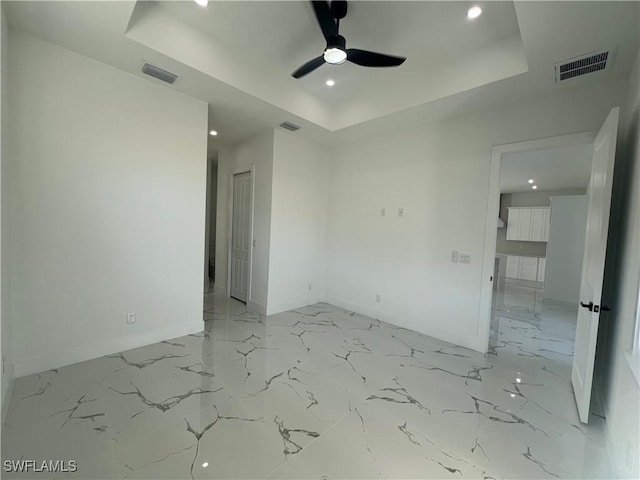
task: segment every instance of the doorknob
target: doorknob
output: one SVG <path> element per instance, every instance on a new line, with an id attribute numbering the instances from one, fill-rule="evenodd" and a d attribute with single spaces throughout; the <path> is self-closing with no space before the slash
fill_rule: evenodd
<path id="1" fill-rule="evenodd" d="M 589 310 L 589 311 L 593 311 L 594 304 L 591 301 L 587 304 L 586 304 L 581 301 L 580 302 L 580 306 Z"/>

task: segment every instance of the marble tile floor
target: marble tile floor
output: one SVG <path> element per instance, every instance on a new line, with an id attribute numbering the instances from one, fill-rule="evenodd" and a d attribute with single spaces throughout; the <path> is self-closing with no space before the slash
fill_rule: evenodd
<path id="1" fill-rule="evenodd" d="M 205 294 L 206 327 L 203 332 L 17 379 L 2 436 L 2 460 L 76 460 L 79 469 L 74 473 L 3 473 L 3 478 L 56 478 L 173 479 L 226 478 L 260 479 L 479 478 L 603 478 L 612 476 L 602 438 L 603 419 L 594 416 L 588 427 L 578 422 L 561 344 L 552 352 L 513 343 L 512 335 L 528 336 L 531 342 L 539 341 L 540 330 L 506 316 L 497 330 L 492 353 L 485 355 L 323 303 L 268 317 L 247 312 L 243 303 Z"/>

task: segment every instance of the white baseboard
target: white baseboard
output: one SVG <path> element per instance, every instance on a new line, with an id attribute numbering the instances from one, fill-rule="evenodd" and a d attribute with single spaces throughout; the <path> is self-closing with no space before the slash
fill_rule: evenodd
<path id="1" fill-rule="evenodd" d="M 137 334 L 122 338 L 109 339 L 102 342 L 86 346 L 70 349 L 46 356 L 26 360 L 15 363 L 15 376 L 20 377 L 100 357 L 178 337 L 202 331 L 204 326 L 202 320 L 173 326 Z"/>
<path id="2" fill-rule="evenodd" d="M 416 319 L 414 319 L 391 312 L 387 312 L 363 305 L 357 304 L 335 297 L 328 296 L 324 301 L 330 304 L 367 316 L 378 319 L 387 323 L 414 331 L 447 342 L 485 354 L 485 346 L 481 340 L 476 337 L 461 337 L 450 332 L 432 328 L 422 328 L 419 330 L 415 328 Z"/>
<path id="3" fill-rule="evenodd" d="M 262 315 L 266 315 L 267 313 L 267 307 L 257 302 L 256 302 L 249 300 L 246 305 L 247 305 L 247 310 L 251 311 L 252 312 L 258 313 Z"/>
<path id="4" fill-rule="evenodd" d="M 286 311 L 296 309 L 324 301 L 320 296 L 315 295 L 313 296 L 308 296 L 275 305 L 269 305 L 267 309 L 267 315 L 272 315 Z"/>
<path id="5" fill-rule="evenodd" d="M 8 381 L 6 389 L 2 394 L 1 403 L 1 417 L 2 425 L 4 424 L 8 410 L 12 394 L 13 387 L 14 381 L 14 367 L 13 363 L 9 363 L 5 365 L 5 371 L 4 376 L 8 377 Z"/>

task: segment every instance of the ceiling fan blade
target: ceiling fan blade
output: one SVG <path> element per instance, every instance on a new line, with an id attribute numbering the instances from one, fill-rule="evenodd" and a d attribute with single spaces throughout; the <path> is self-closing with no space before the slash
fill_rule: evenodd
<path id="1" fill-rule="evenodd" d="M 311 2 L 315 12 L 318 23 L 327 42 L 338 34 L 336 22 L 331 12 L 330 4 L 324 0 L 315 0 Z"/>
<path id="2" fill-rule="evenodd" d="M 292 73 L 292 77 L 297 79 L 302 77 L 306 75 L 319 67 L 325 63 L 324 57 L 322 55 L 309 61 L 300 67 Z"/>
<path id="3" fill-rule="evenodd" d="M 347 60 L 358 65 L 368 67 L 392 67 L 401 65 L 407 58 L 395 56 L 351 48 L 346 50 L 347 56 Z"/>

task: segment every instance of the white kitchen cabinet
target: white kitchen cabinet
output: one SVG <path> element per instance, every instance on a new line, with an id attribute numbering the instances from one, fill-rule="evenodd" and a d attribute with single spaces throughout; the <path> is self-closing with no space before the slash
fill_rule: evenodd
<path id="1" fill-rule="evenodd" d="M 531 228 L 529 237 L 530 241 L 543 241 L 544 227 L 543 228 L 544 214 L 545 209 L 541 208 L 531 208 Z"/>
<path id="2" fill-rule="evenodd" d="M 548 242 L 549 238 L 550 222 L 550 217 L 551 209 L 549 208 L 544 208 L 543 211 L 543 228 L 542 241 L 547 242 Z"/>
<path id="3" fill-rule="evenodd" d="M 537 280 L 539 282 L 544 282 L 545 278 L 546 266 L 546 258 L 542 257 L 538 259 L 538 263 Z"/>
<path id="4" fill-rule="evenodd" d="M 544 242 L 548 241 L 549 225 L 549 207 L 508 207 L 508 217 L 506 239 L 518 241 L 533 241 Z"/>
<path id="5" fill-rule="evenodd" d="M 519 260 L 520 256 L 507 255 L 506 270 L 505 276 L 509 278 L 518 278 L 520 265 Z"/>
<path id="6" fill-rule="evenodd" d="M 507 225 L 506 240 L 516 240 L 518 237 L 518 231 L 520 219 L 520 209 L 516 209 L 508 208 L 508 215 Z"/>
<path id="7" fill-rule="evenodd" d="M 511 278 L 523 280 L 544 282 L 546 259 L 537 257 L 512 255 L 507 255 L 506 270 L 505 274 L 507 278 Z"/>

